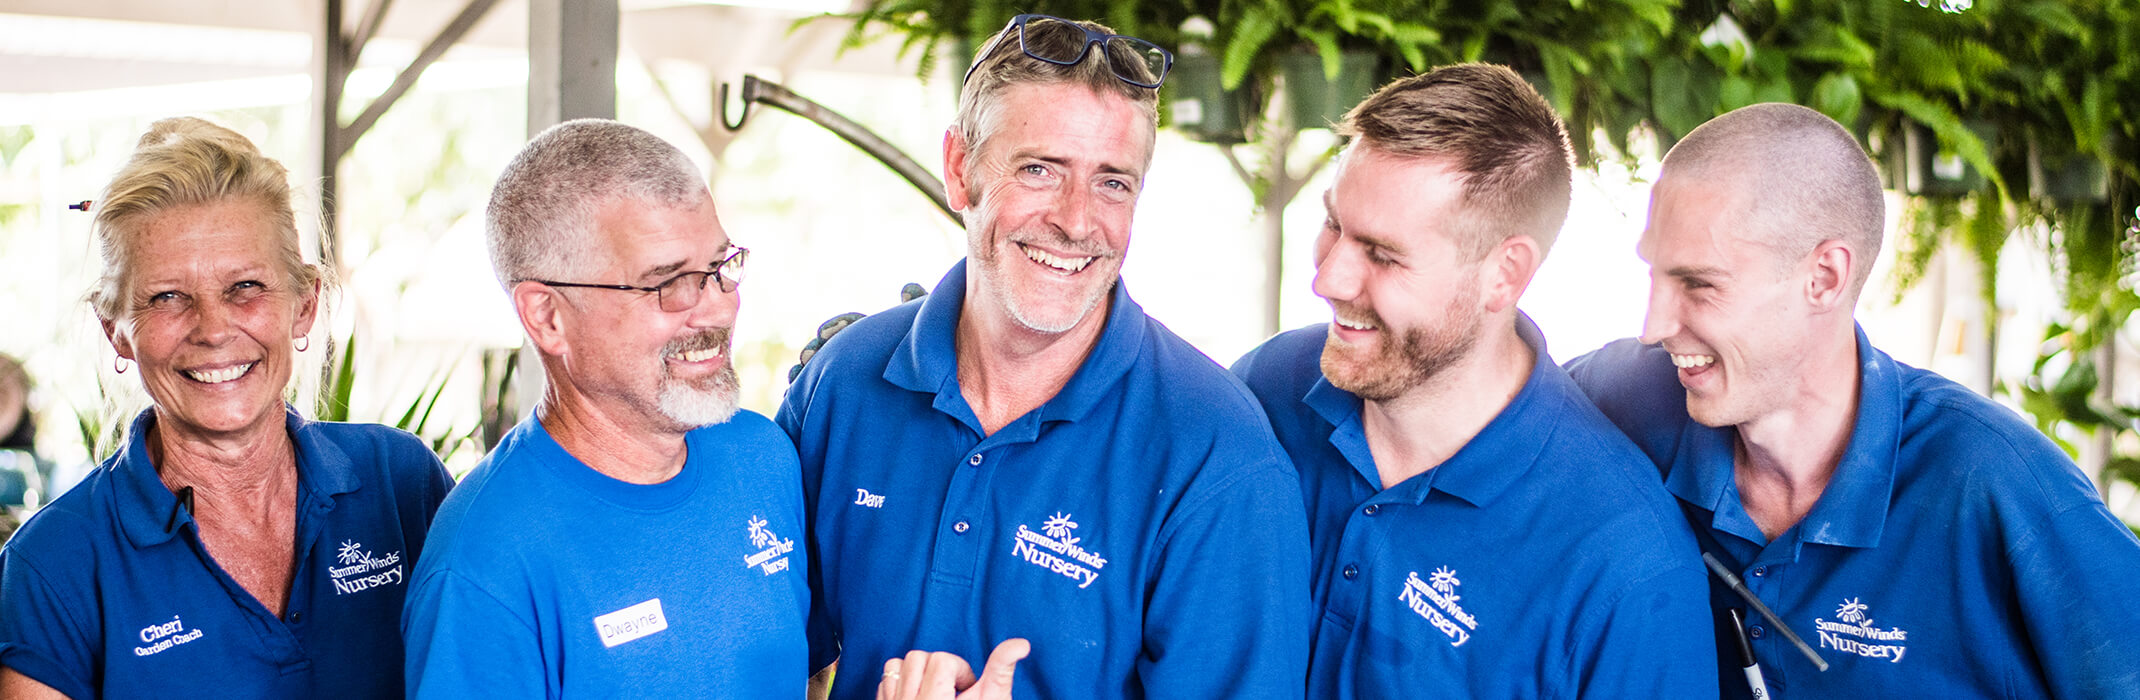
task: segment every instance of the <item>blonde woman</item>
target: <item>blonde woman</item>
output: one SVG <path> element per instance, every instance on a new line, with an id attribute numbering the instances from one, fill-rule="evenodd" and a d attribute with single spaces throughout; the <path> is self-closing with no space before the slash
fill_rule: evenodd
<path id="1" fill-rule="evenodd" d="M 80 484 L 34 516 L 0 554 L 0 696 L 11 698 L 138 696 L 171 691 L 232 697 L 378 697 L 401 695 L 399 617 L 408 573 L 424 543 L 428 523 L 451 483 L 436 457 L 412 435 L 380 426 L 312 422 L 282 400 L 319 306 L 321 275 L 301 257 L 285 169 L 237 133 L 201 120 L 180 117 L 155 123 L 97 204 L 95 230 L 106 268 L 89 297 L 122 370 L 139 378 L 154 404 L 133 420 L 126 444 Z"/>

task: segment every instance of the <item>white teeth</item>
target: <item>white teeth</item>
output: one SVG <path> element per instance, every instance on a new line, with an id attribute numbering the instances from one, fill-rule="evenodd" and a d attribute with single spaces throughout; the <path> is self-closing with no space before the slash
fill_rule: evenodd
<path id="1" fill-rule="evenodd" d="M 687 351 L 670 355 L 672 357 L 684 362 L 699 362 L 719 356 L 721 353 L 717 347 L 697 350 Z"/>
<path id="2" fill-rule="evenodd" d="M 1707 366 L 1716 363 L 1716 357 L 1707 355 L 1687 355 L 1671 353 L 1670 357 L 1676 368 L 1687 369 Z"/>
<path id="3" fill-rule="evenodd" d="M 1027 246 L 1021 244 L 1020 248 L 1029 259 L 1050 267 L 1067 272 L 1078 272 L 1098 258 L 1095 257 L 1084 257 L 1069 259 L 1056 256 L 1031 246 Z"/>
<path id="4" fill-rule="evenodd" d="M 255 363 L 248 363 L 219 369 L 205 371 L 189 370 L 182 370 L 183 374 L 189 378 L 202 383 L 211 384 L 225 383 L 236 379 L 244 375 Z"/>
<path id="5" fill-rule="evenodd" d="M 1339 316 L 1334 318 L 1335 322 L 1341 327 L 1354 330 L 1373 330 L 1377 327 L 1369 322 L 1351 320 Z"/>

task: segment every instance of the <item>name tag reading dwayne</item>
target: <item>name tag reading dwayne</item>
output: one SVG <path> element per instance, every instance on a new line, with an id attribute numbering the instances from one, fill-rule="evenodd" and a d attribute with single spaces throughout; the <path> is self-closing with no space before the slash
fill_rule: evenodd
<path id="1" fill-rule="evenodd" d="M 656 598 L 609 613 L 595 617 L 594 622 L 599 636 L 605 647 L 610 648 L 651 635 L 664 630 L 668 627 L 660 599 Z"/>

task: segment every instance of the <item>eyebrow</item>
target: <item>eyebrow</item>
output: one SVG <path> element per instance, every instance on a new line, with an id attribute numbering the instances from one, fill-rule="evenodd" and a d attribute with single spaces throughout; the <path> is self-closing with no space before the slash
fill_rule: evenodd
<path id="1" fill-rule="evenodd" d="M 1666 270 L 1666 274 L 1675 278 L 1718 278 L 1727 279 L 1731 277 L 1730 273 L 1722 268 L 1711 266 L 1678 266 Z"/>
<path id="2" fill-rule="evenodd" d="M 1012 153 L 1011 160 L 1015 162 L 1019 160 L 1030 159 L 1066 167 L 1070 165 L 1070 160 L 1066 157 L 1053 156 L 1030 150 L 1021 150 Z M 1138 170 L 1110 164 L 1102 163 L 1096 167 L 1102 173 L 1126 175 L 1142 180 L 1142 172 Z"/>
<path id="3" fill-rule="evenodd" d="M 644 282 L 663 279 L 682 270 L 689 264 L 685 261 L 677 260 L 644 271 L 639 275 L 638 280 Z"/>

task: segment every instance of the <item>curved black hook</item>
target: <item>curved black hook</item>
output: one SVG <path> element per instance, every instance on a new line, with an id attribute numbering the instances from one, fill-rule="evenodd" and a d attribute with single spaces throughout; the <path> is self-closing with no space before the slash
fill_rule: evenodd
<path id="1" fill-rule="evenodd" d="M 722 123 L 729 131 L 737 131 L 742 128 L 750 115 L 752 106 L 759 94 L 759 80 L 756 75 L 745 74 L 743 83 L 740 112 L 732 122 L 728 119 L 729 103 L 729 84 L 724 82 L 720 85 L 719 96 Z"/>

